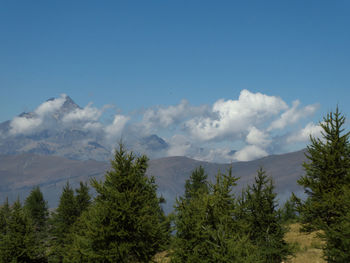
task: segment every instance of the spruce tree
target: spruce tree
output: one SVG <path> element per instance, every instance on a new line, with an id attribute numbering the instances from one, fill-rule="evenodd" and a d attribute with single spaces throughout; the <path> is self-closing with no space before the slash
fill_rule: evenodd
<path id="1" fill-rule="evenodd" d="M 87 210 L 87 209 L 91 203 L 91 197 L 89 193 L 89 188 L 87 184 L 87 183 L 80 182 L 80 187 L 75 190 L 76 194 L 75 198 L 76 200 L 76 208 L 77 216 L 79 216 L 81 215 L 83 211 Z"/>
<path id="2" fill-rule="evenodd" d="M 247 237 L 241 230 L 236 217 L 236 201 L 232 191 L 236 183 L 237 178 L 232 176 L 232 170 L 230 169 L 227 174 L 218 173 L 215 184 L 210 184 L 205 180 L 201 180 L 201 187 L 196 187 L 197 191 L 185 191 L 184 197 L 177 200 L 175 208 L 175 220 L 176 234 L 174 238 L 172 258 L 172 262 L 246 262 L 259 262 L 256 257 L 256 249 Z M 197 169 L 186 183 L 186 190 L 191 189 L 195 185 Z"/>
<path id="3" fill-rule="evenodd" d="M 47 203 L 44 199 L 43 195 L 39 187 L 39 186 L 33 188 L 29 195 L 26 199 L 24 205 L 24 209 L 28 212 L 32 219 L 35 225 L 37 231 L 43 231 L 46 226 L 48 218 L 49 213 L 48 212 L 48 207 Z"/>
<path id="4" fill-rule="evenodd" d="M 0 208 L 0 236 L 5 235 L 6 233 L 6 228 L 7 224 L 10 214 L 10 208 L 8 200 L 8 198 L 7 197 L 4 203 Z"/>
<path id="5" fill-rule="evenodd" d="M 349 171 L 350 167 L 350 155 L 349 132 L 345 133 L 343 127 L 345 123 L 345 117 L 341 114 L 338 109 L 333 113 L 329 113 L 320 124 L 322 131 L 322 138 L 318 138 L 310 137 L 311 143 L 307 148 L 306 158 L 309 160 L 303 164 L 305 171 L 305 175 L 298 180 L 298 184 L 304 187 L 307 196 L 307 200 L 300 204 L 299 208 L 301 215 L 301 219 L 304 224 L 306 229 L 314 230 L 319 229 L 324 224 L 329 227 L 335 223 L 340 215 L 344 213 L 344 209 L 343 204 L 339 201 L 343 194 L 343 186 L 350 183 Z"/>
<path id="6" fill-rule="evenodd" d="M 208 177 L 205 173 L 204 168 L 200 166 L 194 170 L 191 174 L 190 178 L 186 180 L 185 185 L 185 199 L 188 200 L 194 197 L 198 194 L 203 193 L 208 193 L 209 188 L 207 178 Z"/>
<path id="7" fill-rule="evenodd" d="M 9 210 L 10 212 L 6 221 L 6 225 L 5 230 L 0 236 L 0 263 L 17 262 L 29 263 L 34 262 L 45 262 L 45 259 L 37 256 L 42 254 L 38 250 L 42 249 L 37 243 L 34 233 L 34 225 L 29 216 L 24 211 L 18 199 Z"/>
<path id="8" fill-rule="evenodd" d="M 77 211 L 76 200 L 74 195 L 74 191 L 71 187 L 68 182 L 67 182 L 63 189 L 62 194 L 61 194 L 58 207 L 52 216 L 51 225 L 51 232 L 50 230 L 51 238 L 49 256 L 49 262 L 62 262 L 66 251 L 66 246 L 71 229 L 77 218 Z"/>
<path id="9" fill-rule="evenodd" d="M 136 157 L 133 153 L 128 153 L 121 143 L 115 154 L 114 158 L 111 162 L 111 170 L 106 173 L 104 182 L 100 182 L 94 179 L 91 182 L 97 194 L 92 205 L 82 216 L 78 222 L 81 226 L 79 231 L 74 234 L 74 241 L 70 256 L 65 260 L 72 262 L 148 262 L 161 247 L 165 234 L 162 227 L 160 201 L 156 194 L 156 186 L 153 177 L 147 178 L 146 173 L 148 158 L 145 156 Z"/>
<path id="10" fill-rule="evenodd" d="M 253 244 L 259 248 L 259 253 L 262 260 L 267 263 L 281 262 L 291 254 L 290 248 L 283 238 L 286 230 L 282 224 L 279 211 L 277 208 L 276 195 L 272 179 L 267 176 L 265 171 L 261 168 L 260 168 L 255 179 L 255 183 L 247 188 L 242 205 L 243 204 L 245 216 L 243 216 L 243 220 L 245 220 L 248 225 L 248 233 Z"/>
<path id="11" fill-rule="evenodd" d="M 323 249 L 325 259 L 329 262 L 348 262 L 350 253 L 349 238 L 349 201 L 350 195 L 348 194 L 350 187 L 350 146 L 349 139 L 350 133 L 344 131 L 345 118 L 337 108 L 335 112 L 329 113 L 320 124 L 322 129 L 321 138 L 315 138 L 310 135 L 311 143 L 307 148 L 306 156 L 308 161 L 304 163 L 305 175 L 298 180 L 299 184 L 304 187 L 307 198 L 304 202 L 295 197 L 298 202 L 298 210 L 301 216 L 301 220 L 304 226 L 304 230 L 323 230 L 323 234 L 320 235 L 326 243 Z"/>
<path id="12" fill-rule="evenodd" d="M 46 250 L 48 239 L 47 241 L 48 235 L 47 231 L 48 219 L 48 215 L 49 215 L 47 202 L 45 201 L 42 193 L 39 186 L 33 188 L 28 197 L 26 198 L 25 203 L 23 208 L 30 218 L 34 225 L 36 242 L 38 245 L 37 253 L 36 257 L 41 259 L 43 262 L 47 261 L 46 256 Z"/>
<path id="13" fill-rule="evenodd" d="M 280 209 L 281 219 L 284 224 L 294 223 L 297 222 L 298 218 L 296 203 L 292 195 L 284 204 Z"/>
<path id="14" fill-rule="evenodd" d="M 330 226 L 324 225 L 323 230 L 323 234 L 320 235 L 326 242 L 323 249 L 324 253 L 324 259 L 328 262 L 336 263 L 345 262 L 350 262 L 350 186 L 344 186 L 343 190 L 344 196 L 340 199 L 344 207 L 344 213 L 338 218 L 336 223 Z"/>

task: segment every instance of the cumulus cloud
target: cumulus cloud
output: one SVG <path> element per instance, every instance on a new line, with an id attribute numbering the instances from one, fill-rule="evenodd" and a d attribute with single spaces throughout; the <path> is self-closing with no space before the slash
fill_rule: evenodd
<path id="1" fill-rule="evenodd" d="M 318 105 L 309 105 L 299 109 L 300 101 L 296 100 L 295 102 L 294 100 L 292 107 L 283 113 L 277 120 L 273 121 L 268 129 L 270 130 L 279 129 L 283 129 L 288 125 L 290 125 L 298 122 L 301 118 L 305 118 L 309 116 L 314 114 L 318 107 Z"/>
<path id="2" fill-rule="evenodd" d="M 20 117 L 16 117 L 11 121 L 10 125 L 11 129 L 10 130 L 10 134 L 12 135 L 23 134 L 27 134 L 38 128 L 42 123 L 42 119 L 40 118 L 32 118 Z"/>
<path id="3" fill-rule="evenodd" d="M 39 116 L 44 116 L 52 113 L 60 109 L 64 103 L 66 99 L 66 95 L 64 94 L 63 93 L 60 97 L 55 99 L 49 100 L 41 104 L 34 112 Z"/>
<path id="4" fill-rule="evenodd" d="M 118 139 L 122 136 L 127 139 L 126 144 L 137 145 L 146 136 L 156 134 L 166 140 L 168 147 L 157 150 L 158 155 L 152 152 L 153 156 L 169 156 L 182 155 L 197 159 L 206 161 L 229 162 L 234 160 L 245 161 L 263 157 L 281 149 L 276 144 L 283 145 L 283 151 L 297 142 L 306 142 L 310 134 L 317 135 L 320 131 L 320 127 L 310 123 L 300 130 L 294 130 L 313 115 L 317 109 L 318 105 L 307 105 L 301 108 L 299 100 L 294 101 L 290 106 L 279 97 L 242 90 L 238 98 L 230 99 L 221 99 L 210 105 L 193 106 L 186 99 L 175 105 L 153 107 L 131 114 L 114 114 L 112 121 L 105 118 L 107 106 L 100 108 L 93 107 L 91 103 L 83 108 L 77 107 L 66 107 L 60 111 L 67 98 L 64 94 L 59 98 L 47 101 L 42 104 L 32 113 L 14 118 L 10 124 L 10 135 L 29 134 L 44 128 L 59 129 L 69 128 L 80 129 L 86 134 L 106 147 L 113 148 Z M 141 149 L 150 149 L 143 144 Z"/>
<path id="5" fill-rule="evenodd" d="M 10 135 L 25 134 L 29 134 L 33 132 L 38 130 L 44 123 L 47 117 L 56 117 L 51 115 L 61 108 L 66 99 L 66 95 L 62 94 L 59 98 L 49 100 L 43 103 L 38 107 L 35 110 L 30 116 L 24 116 L 16 117 L 11 121 L 10 126 L 10 132 L 9 130 Z"/>
<path id="6" fill-rule="evenodd" d="M 256 145 L 264 147 L 268 146 L 271 142 L 271 139 L 269 134 L 256 128 L 257 127 L 252 127 L 246 137 L 246 142 L 249 144 Z"/>
<path id="7" fill-rule="evenodd" d="M 239 100 L 220 100 L 215 103 L 212 108 L 212 112 L 216 114 L 217 118 L 205 117 L 194 118 L 186 122 L 186 127 L 192 135 L 194 137 L 204 141 L 211 140 L 221 139 L 225 137 L 236 137 L 247 131 L 252 125 L 260 124 L 268 119 L 268 118 L 277 114 L 282 110 L 286 109 L 287 107 L 286 103 L 280 98 L 274 96 L 270 96 L 259 93 L 252 93 L 247 90 L 242 90 L 238 99 Z"/>
<path id="8" fill-rule="evenodd" d="M 185 136 L 181 135 L 173 135 L 168 142 L 169 148 L 168 146 L 167 155 L 170 156 L 186 156 L 191 148 L 191 144 Z"/>
<path id="9" fill-rule="evenodd" d="M 233 157 L 234 157 L 235 160 L 240 161 L 249 161 L 267 156 L 268 154 L 265 150 L 255 145 L 247 145 L 235 153 Z"/>
<path id="10" fill-rule="evenodd" d="M 88 130 L 96 133 L 102 131 L 104 127 L 103 126 L 100 122 L 88 122 L 84 124 L 83 127 L 84 130 Z"/>
<path id="11" fill-rule="evenodd" d="M 112 124 L 109 125 L 105 127 L 105 129 L 106 139 L 110 141 L 111 140 L 113 140 L 121 136 L 121 134 L 126 124 L 130 118 L 127 116 L 117 114 L 116 116 L 115 114 Z"/>
<path id="12" fill-rule="evenodd" d="M 177 105 L 173 106 L 173 105 L 165 107 L 160 106 L 152 108 L 146 110 L 143 115 L 143 119 L 142 123 L 147 132 L 159 128 L 169 128 L 173 125 L 179 124 L 185 120 L 195 116 L 205 116 L 209 113 L 209 109 L 206 105 L 195 107 L 196 106 L 191 106 L 187 100 L 183 100 Z"/>
<path id="13" fill-rule="evenodd" d="M 63 117 L 62 121 L 67 123 L 78 122 L 94 122 L 98 120 L 101 116 L 103 112 L 103 110 L 98 109 L 94 107 L 93 108 L 91 103 L 86 106 L 87 107 L 82 108 L 78 108 L 71 112 L 69 112 Z"/>
<path id="14" fill-rule="evenodd" d="M 287 137 L 286 142 L 289 143 L 305 142 L 309 141 L 311 135 L 314 137 L 320 137 L 322 129 L 320 125 L 315 125 L 313 122 L 309 123 L 302 129 L 301 130 L 294 133 Z"/>

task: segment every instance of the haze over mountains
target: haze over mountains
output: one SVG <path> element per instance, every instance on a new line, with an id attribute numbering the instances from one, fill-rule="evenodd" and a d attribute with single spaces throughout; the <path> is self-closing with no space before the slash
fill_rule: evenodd
<path id="1" fill-rule="evenodd" d="M 32 153 L 46 155 L 54 155 L 76 160 L 92 160 L 106 161 L 110 159 L 112 155 L 113 148 L 121 134 L 117 123 L 109 125 L 103 130 L 99 122 L 85 122 L 84 120 L 95 116 L 96 121 L 101 113 L 95 109 L 88 106 L 84 109 L 77 105 L 69 96 L 63 95 L 61 98 L 48 100 L 37 108 L 34 112 L 23 113 L 16 117 L 11 121 L 6 121 L 0 124 L 0 154 L 9 154 Z M 138 152 L 146 152 L 150 157 L 154 157 L 168 146 L 166 142 L 156 135 L 150 135 L 145 137 L 125 136 L 128 147 Z M 110 144 L 112 140 L 115 144 Z"/>
<path id="2" fill-rule="evenodd" d="M 56 207 L 63 186 L 69 180 L 73 187 L 77 186 L 80 181 L 88 181 L 92 176 L 101 179 L 110 166 L 108 161 L 113 157 L 113 150 L 118 138 L 122 137 L 128 148 L 137 153 L 145 153 L 151 158 L 147 174 L 155 177 L 159 193 L 163 195 L 167 201 L 165 208 L 167 212 L 171 211 L 176 197 L 183 193 L 185 181 L 194 169 L 200 165 L 204 167 L 212 182 L 218 171 L 226 172 L 231 164 L 200 161 L 182 156 L 156 158 L 165 155 L 170 146 L 165 140 L 155 134 L 143 136 L 141 131 L 139 137 L 135 131 L 129 134 L 123 134 L 119 125 L 123 126 L 123 117 L 116 117 L 111 124 L 104 125 L 97 121 L 102 113 L 88 105 L 82 109 L 68 96 L 64 95 L 57 99 L 50 99 L 42 104 L 34 112 L 23 113 L 11 120 L 0 124 L 0 201 L 7 197 L 12 201 L 18 197 L 25 198 L 34 185 L 39 185 L 48 201 L 51 208 Z M 240 178 L 236 190 L 238 194 L 244 186 L 253 182 L 257 169 L 261 166 L 274 178 L 279 198 L 283 200 L 289 196 L 291 192 L 302 193 L 296 182 L 303 173 L 301 164 L 305 161 L 304 150 L 292 153 L 279 155 L 273 155 L 249 162 L 234 162 L 232 166 L 234 175 Z M 233 149 L 230 154 L 236 154 Z"/>

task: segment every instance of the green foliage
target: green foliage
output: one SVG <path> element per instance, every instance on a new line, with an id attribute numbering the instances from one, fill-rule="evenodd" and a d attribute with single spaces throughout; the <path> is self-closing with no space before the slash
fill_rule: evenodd
<path id="1" fill-rule="evenodd" d="M 94 179 L 91 182 L 97 193 L 92 206 L 81 216 L 77 223 L 79 226 L 73 237 L 74 241 L 69 254 L 65 260 L 68 262 L 148 262 L 160 248 L 164 240 L 164 236 L 169 234 L 164 232 L 164 226 L 162 222 L 163 217 L 159 199 L 156 194 L 156 186 L 153 177 L 148 179 L 145 174 L 148 160 L 146 156 L 136 157 L 131 153 L 127 153 L 121 144 L 115 155 L 114 159 L 111 163 L 112 169 L 106 173 L 104 182 L 99 182 Z"/>
<path id="2" fill-rule="evenodd" d="M 241 233 L 240 228 L 235 217 L 236 202 L 232 192 L 233 187 L 236 185 L 236 178 L 232 176 L 232 170 L 230 169 L 227 175 L 219 173 L 216 177 L 216 183 L 213 185 L 209 185 L 205 177 L 201 180 L 197 180 L 198 169 L 192 173 L 192 175 L 187 182 L 185 196 L 177 200 L 175 208 L 175 218 L 176 234 L 174 238 L 172 258 L 172 262 L 256 262 L 256 249 L 247 237 Z M 198 187 L 191 187 L 196 184 Z"/>
<path id="3" fill-rule="evenodd" d="M 335 263 L 342 262 L 350 262 L 350 186 L 344 186 L 343 191 L 344 194 L 341 198 L 341 202 L 344 207 L 344 214 L 338 217 L 336 223 L 330 226 L 323 226 L 324 234 L 320 236 L 326 241 L 324 248 L 324 258 L 329 262 Z"/>
<path id="4" fill-rule="evenodd" d="M 204 168 L 201 166 L 197 167 L 192 173 L 190 177 L 185 183 L 185 199 L 188 200 L 194 197 L 198 194 L 204 193 L 208 193 L 209 189 L 207 180 L 207 176 L 204 171 Z"/>
<path id="5" fill-rule="evenodd" d="M 48 206 L 38 185 L 37 187 L 34 187 L 29 195 L 26 199 L 24 205 L 24 209 L 30 218 L 34 225 L 35 232 L 34 233 L 36 240 L 37 245 L 41 248 L 36 251 L 42 253 L 37 257 L 40 257 L 42 261 L 47 261 L 46 256 L 46 248 L 48 240 L 48 236 L 47 229 L 49 212 L 48 211 Z"/>
<path id="6" fill-rule="evenodd" d="M 350 155 L 349 132 L 345 133 L 343 127 L 345 123 L 345 117 L 341 114 L 337 108 L 334 113 L 330 112 L 321 124 L 322 130 L 322 138 L 319 139 L 311 137 L 311 144 L 307 148 L 307 152 L 306 156 L 309 160 L 304 165 L 306 174 L 297 181 L 304 188 L 308 198 L 304 201 L 295 198 L 299 203 L 298 209 L 300 213 L 302 222 L 305 230 L 313 230 L 318 229 L 323 230 L 324 234 L 322 236 L 326 243 L 323 249 L 325 258 L 329 262 L 349 262 L 350 249 L 349 242 L 350 224 L 349 209 L 350 195 L 348 194 L 350 185 Z"/>
<path id="7" fill-rule="evenodd" d="M 2 206 L 0 208 L 0 235 L 5 235 L 6 233 L 6 229 L 8 220 L 10 216 L 11 210 L 10 212 L 10 207 L 8 202 L 8 198 L 6 198 L 6 200 Z"/>
<path id="8" fill-rule="evenodd" d="M 44 199 L 43 195 L 39 187 L 39 186 L 33 188 L 30 194 L 26 199 L 24 205 L 24 209 L 28 212 L 34 223 L 37 231 L 43 231 L 46 226 L 48 218 L 49 213 L 48 212 L 48 208 L 47 203 Z"/>
<path id="9" fill-rule="evenodd" d="M 43 252 L 42 247 L 38 245 L 37 240 L 35 237 L 35 232 L 34 225 L 29 216 L 24 211 L 19 201 L 16 201 L 10 209 L 7 204 L 5 204 L 8 215 L 5 217 L 6 223 L 5 228 L 0 235 L 0 262 L 8 263 L 9 262 L 24 262 L 28 263 L 33 262 L 45 262 L 45 258 L 42 258 Z"/>
<path id="10" fill-rule="evenodd" d="M 296 222 L 298 219 L 297 205 L 292 195 L 292 197 L 286 201 L 280 210 L 281 216 L 281 221 L 285 224 Z"/>
<path id="11" fill-rule="evenodd" d="M 89 188 L 87 184 L 87 183 L 80 182 L 80 186 L 79 188 L 74 191 L 76 191 L 75 202 L 76 206 L 76 210 L 77 216 L 79 216 L 81 215 L 83 211 L 87 210 L 91 203 L 91 197 L 89 193 Z"/>
<path id="12" fill-rule="evenodd" d="M 68 182 L 63 189 L 60 199 L 58 207 L 52 216 L 51 239 L 51 244 L 49 254 L 49 262 L 62 262 L 65 252 L 65 247 L 68 241 L 68 236 L 71 230 L 71 228 L 75 222 L 78 216 L 76 202 L 74 195 L 74 191 L 71 187 Z"/>
<path id="13" fill-rule="evenodd" d="M 299 206 L 302 221 L 309 230 L 316 229 L 320 229 L 321 225 L 325 224 L 329 226 L 335 223 L 336 219 L 343 213 L 343 205 L 339 202 L 339 198 L 343 195 L 342 188 L 344 185 L 349 184 L 350 154 L 349 133 L 343 134 L 343 126 L 345 122 L 345 118 L 337 109 L 335 113 L 330 113 L 320 124 L 323 130 L 321 139 L 311 137 L 311 144 L 307 148 L 307 154 L 308 162 L 304 163 L 304 167 L 306 174 L 299 179 L 298 183 L 303 186 L 308 197 L 307 201 L 303 203 Z"/>
<path id="14" fill-rule="evenodd" d="M 255 179 L 255 184 L 249 186 L 244 194 L 242 203 L 243 215 L 241 218 L 246 223 L 249 236 L 253 244 L 259 247 L 259 253 L 264 262 L 281 262 L 291 254 L 291 250 L 284 240 L 284 235 L 287 231 L 282 224 L 279 211 L 277 210 L 276 195 L 272 179 L 267 176 L 264 170 L 260 168 Z"/>

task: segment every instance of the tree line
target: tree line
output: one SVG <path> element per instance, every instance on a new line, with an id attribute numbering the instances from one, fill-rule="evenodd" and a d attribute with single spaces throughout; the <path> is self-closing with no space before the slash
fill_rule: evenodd
<path id="1" fill-rule="evenodd" d="M 311 137 L 311 142 L 307 149 L 308 162 L 304 163 L 305 173 L 297 182 L 305 189 L 307 199 L 301 199 L 294 195 L 287 201 L 283 207 L 279 208 L 273 181 L 261 167 L 257 172 L 254 183 L 248 186 L 239 194 L 234 190 L 238 179 L 232 173 L 232 169 L 217 174 L 213 183 L 209 181 L 204 169 L 200 167 L 194 170 L 186 182 L 183 196 L 178 197 L 172 213 L 166 216 L 162 209 L 162 204 L 165 200 L 157 195 L 157 186 L 153 177 L 146 177 L 148 159 L 145 155 L 139 156 L 127 151 L 121 143 L 111 162 L 111 168 L 105 175 L 104 181 L 91 180 L 90 184 L 96 194 L 92 198 L 88 184 L 81 182 L 79 188 L 73 189 L 68 182 L 63 188 L 57 209 L 49 213 L 47 204 L 39 187 L 35 187 L 23 203 L 18 200 L 11 204 L 6 200 L 0 208 L 0 262 L 152 262 L 155 254 L 161 251 L 168 251 L 172 262 L 223 262 L 259 262 L 270 263 L 285 262 L 293 253 L 292 247 L 283 240 L 290 220 L 296 220 L 302 223 L 304 231 L 321 230 L 319 235 L 325 241 L 323 249 L 326 262 L 350 262 L 350 152 L 349 133 L 344 132 L 345 117 L 337 110 L 333 113 L 329 113 L 320 124 L 322 129 L 322 138 Z"/>

